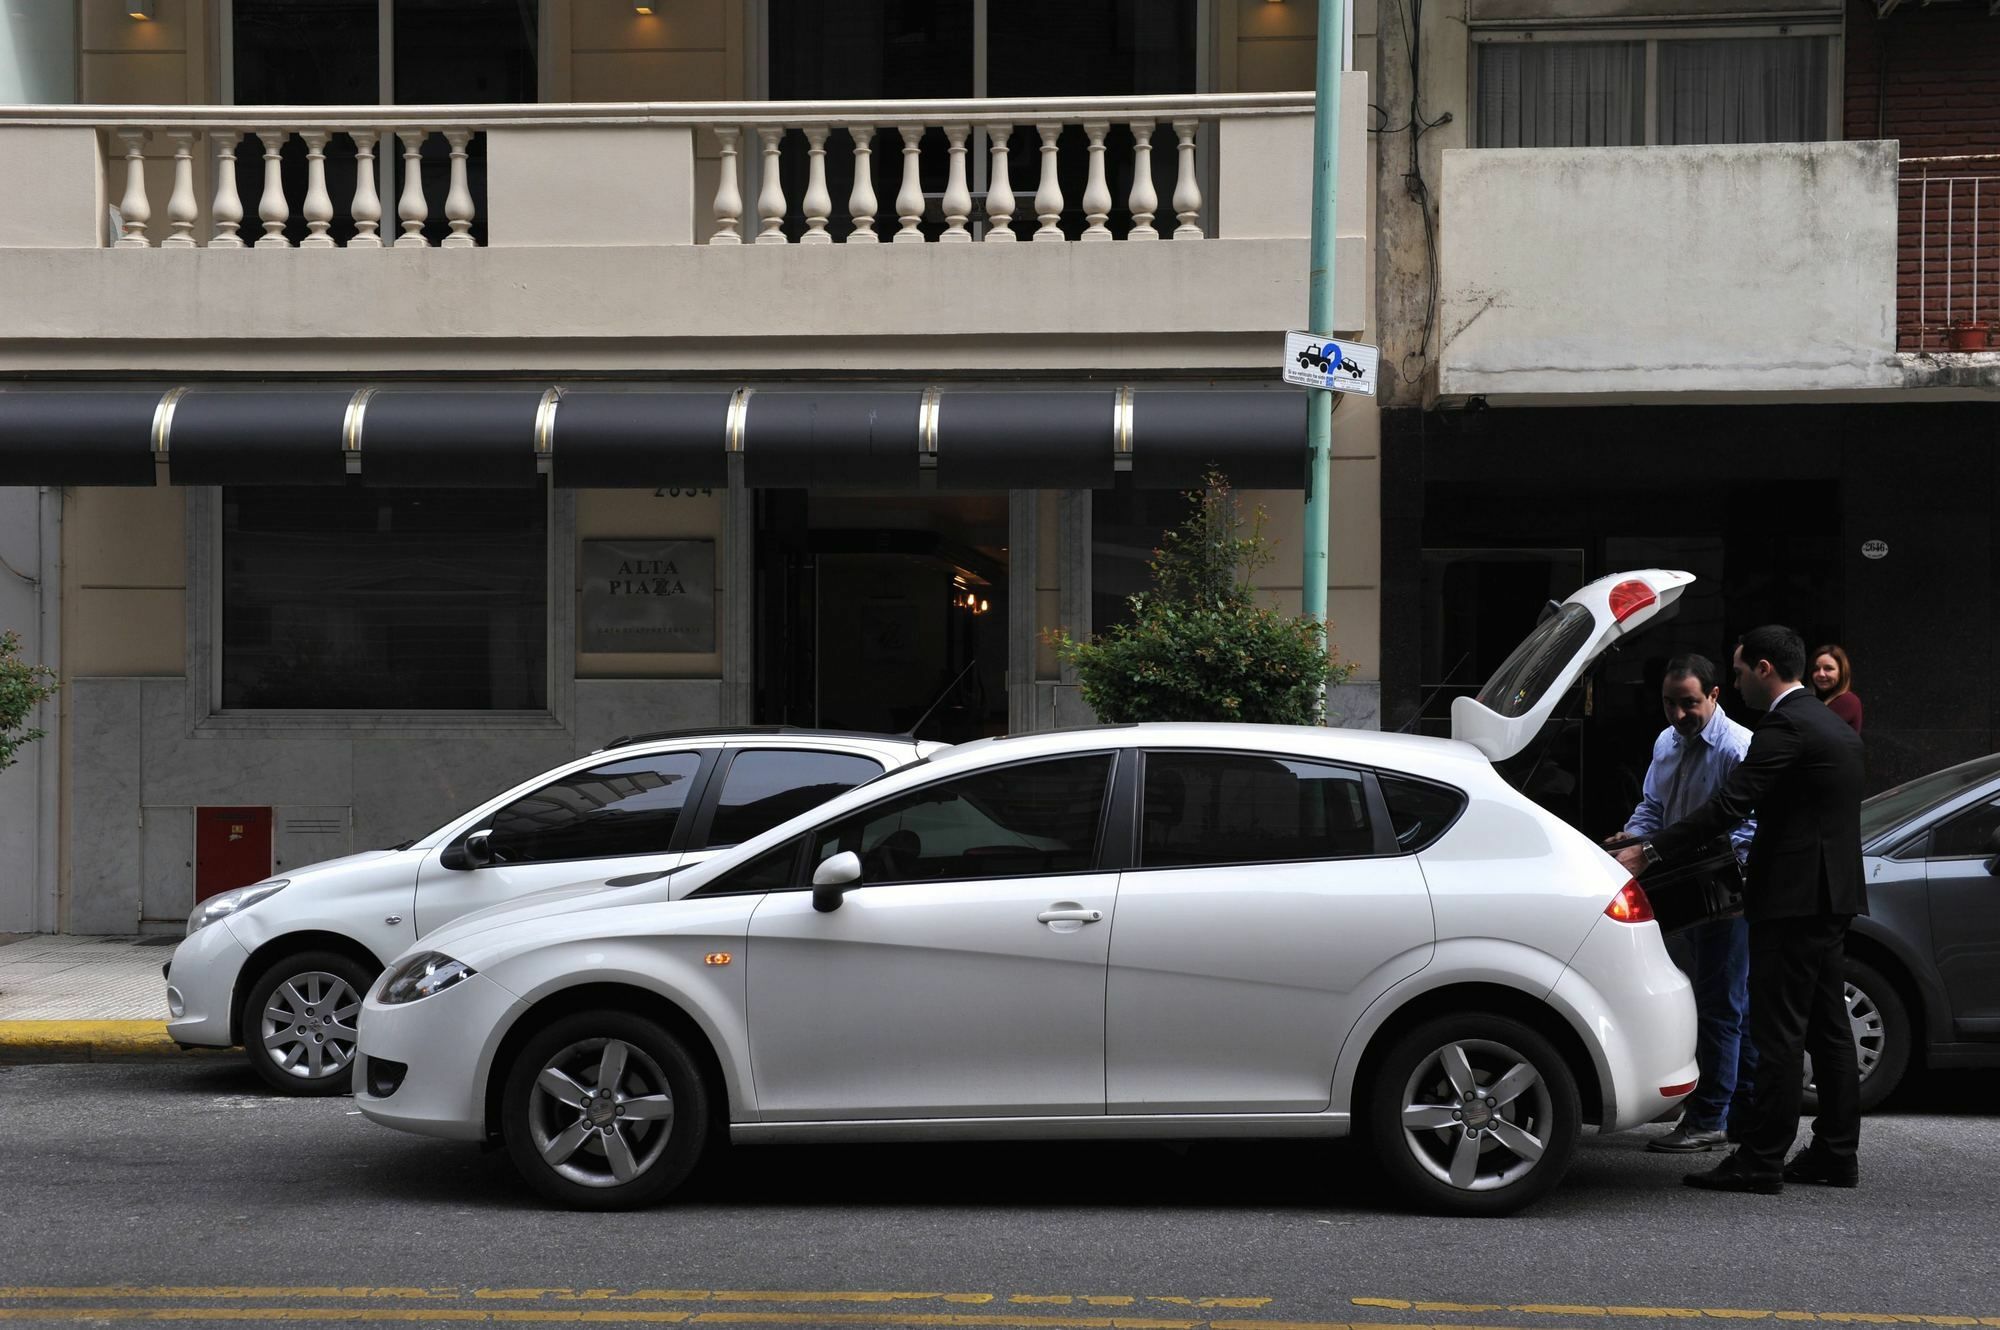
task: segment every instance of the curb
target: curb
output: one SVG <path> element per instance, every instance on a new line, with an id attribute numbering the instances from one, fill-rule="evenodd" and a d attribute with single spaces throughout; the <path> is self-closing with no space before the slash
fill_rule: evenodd
<path id="1" fill-rule="evenodd" d="M 165 1021 L 97 1020 L 0 1020 L 0 1064 L 27 1064 L 115 1060 L 179 1058 L 183 1052 L 167 1034 Z"/>

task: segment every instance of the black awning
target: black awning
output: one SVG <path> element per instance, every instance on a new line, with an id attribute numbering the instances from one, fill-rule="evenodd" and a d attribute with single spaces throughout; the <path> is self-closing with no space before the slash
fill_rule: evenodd
<path id="1" fill-rule="evenodd" d="M 1109 488 L 1114 482 L 1117 394 L 1111 391 L 946 392 L 940 396 L 937 430 L 937 478 L 940 489 Z"/>
<path id="2" fill-rule="evenodd" d="M 1140 488 L 1196 488 L 1210 470 L 1221 472 L 1237 488 L 1304 488 L 1307 458 L 1306 393 L 1296 390 L 1253 391 L 1249 390 L 1179 391 L 1140 389 L 1133 394 L 1133 483 Z"/>
<path id="3" fill-rule="evenodd" d="M 171 482 L 177 485 L 337 485 L 346 482 L 343 429 L 352 389 L 241 392 L 189 390 L 172 405 L 167 441 Z"/>
<path id="4" fill-rule="evenodd" d="M 0 391 L 0 486 L 67 485 L 150 486 L 155 483 L 152 432 L 156 409 L 166 389 L 146 391 Z"/>
<path id="5" fill-rule="evenodd" d="M 728 483 L 727 431 L 731 392 L 566 391 L 554 411 L 551 445 L 553 480 L 557 487 L 722 487 Z"/>
<path id="6" fill-rule="evenodd" d="M 919 392 L 870 392 L 830 393 L 758 391 L 749 396 L 743 440 L 746 483 L 752 487 L 915 489 L 919 472 L 919 426 L 923 397 Z"/>
<path id="7" fill-rule="evenodd" d="M 535 442 L 536 418 L 545 394 L 540 390 L 488 389 L 447 391 L 381 390 L 371 394 L 362 408 L 359 432 L 362 484 L 379 487 L 531 488 L 538 482 Z"/>

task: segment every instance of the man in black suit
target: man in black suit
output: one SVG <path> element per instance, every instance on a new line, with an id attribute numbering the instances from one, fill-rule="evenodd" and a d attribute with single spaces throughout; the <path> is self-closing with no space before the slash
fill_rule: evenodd
<path id="1" fill-rule="evenodd" d="M 1739 1148 L 1716 1168 L 1686 1176 L 1687 1184 L 1713 1190 L 1778 1193 L 1786 1181 L 1849 1187 L 1858 1185 L 1858 1072 L 1844 1000 L 1843 943 L 1851 918 L 1868 912 L 1860 851 L 1859 806 L 1863 777 L 1862 743 L 1856 733 L 1799 684 L 1807 661 L 1801 637 L 1775 624 L 1745 633 L 1733 657 L 1735 684 L 1746 702 L 1769 713 L 1754 735 L 1746 757 L 1712 798 L 1692 814 L 1618 855 L 1628 870 L 1683 856 L 1755 813 L 1757 825 L 1746 863 L 1745 910 L 1750 932 L 1750 1032 L 1758 1055 L 1748 1122 L 1741 1131 Z M 1787 1164 L 1784 1159 L 1797 1134 L 1802 1094 L 1802 1052 L 1811 1053 L 1820 1105 L 1810 1146 Z"/>

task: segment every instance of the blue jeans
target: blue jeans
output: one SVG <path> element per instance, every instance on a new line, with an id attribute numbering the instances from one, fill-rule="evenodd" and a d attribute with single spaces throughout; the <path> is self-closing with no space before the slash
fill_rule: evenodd
<path id="1" fill-rule="evenodd" d="M 1684 1120 L 1702 1130 L 1726 1130 L 1731 1123 L 1746 1124 L 1756 1055 L 1748 1024 L 1749 929 L 1745 920 L 1738 918 L 1711 922 L 1687 929 L 1677 941 L 1682 943 L 1689 963 L 1685 966 L 1693 985 L 1698 1018 L 1696 1054 L 1700 1080 L 1696 1090 L 1683 1104 Z"/>

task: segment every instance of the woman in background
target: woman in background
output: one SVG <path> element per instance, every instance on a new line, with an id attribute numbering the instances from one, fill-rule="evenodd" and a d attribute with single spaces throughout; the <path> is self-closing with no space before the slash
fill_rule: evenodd
<path id="1" fill-rule="evenodd" d="M 1812 688 L 1821 701 L 1858 733 L 1863 729 L 1863 703 L 1852 690 L 1852 672 L 1849 657 L 1842 647 L 1836 644 L 1827 644 L 1816 649 L 1813 654 L 1809 675 Z"/>

